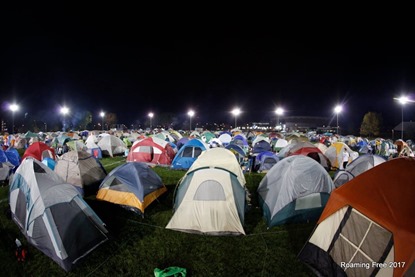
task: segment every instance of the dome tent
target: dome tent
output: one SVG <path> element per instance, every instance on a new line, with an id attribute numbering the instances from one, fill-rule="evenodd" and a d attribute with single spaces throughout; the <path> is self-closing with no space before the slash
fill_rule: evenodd
<path id="1" fill-rule="evenodd" d="M 414 202 L 415 196 L 415 158 L 401 157 L 384 162 L 361 174 L 333 191 L 321 215 L 313 232 L 298 256 L 300 260 L 312 268 L 316 275 L 335 276 L 414 276 L 415 270 L 415 225 L 413 220 L 415 216 Z M 386 266 L 372 266 L 385 264 Z"/>
<path id="2" fill-rule="evenodd" d="M 303 155 L 295 155 L 282 159 L 269 170 L 261 181 L 257 190 L 260 204 L 262 208 L 264 217 L 267 222 L 268 227 L 295 222 L 305 222 L 318 219 L 334 187 L 333 181 L 328 173 L 318 162 L 311 158 Z"/>
<path id="3" fill-rule="evenodd" d="M 245 234 L 243 227 L 245 213 L 246 199 L 245 178 L 241 168 L 233 153 L 225 148 L 211 148 L 202 153 L 189 169 L 178 185 L 174 205 L 174 213 L 166 228 L 178 231 L 192 233 L 212 235 L 238 235 Z"/>
<path id="4" fill-rule="evenodd" d="M 167 191 L 167 189 L 163 184 L 161 178 L 147 164 L 140 162 L 128 162 L 117 167 L 110 172 L 102 182 L 99 188 L 96 198 L 102 200 L 121 205 L 125 208 L 143 214 L 146 208 L 161 195 Z"/>
<path id="5" fill-rule="evenodd" d="M 53 260 L 66 271 L 70 271 L 78 261 L 107 240 L 107 231 L 104 224 L 82 197 L 74 186 L 66 183 L 54 172 L 48 167 L 34 158 L 29 157 L 24 159 L 13 176 L 9 190 L 9 202 L 13 220 L 18 226 L 29 242 L 35 247 Z"/>

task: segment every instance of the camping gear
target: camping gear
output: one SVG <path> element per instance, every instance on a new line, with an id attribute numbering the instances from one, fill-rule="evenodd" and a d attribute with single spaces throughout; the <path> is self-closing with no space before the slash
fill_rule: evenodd
<path id="1" fill-rule="evenodd" d="M 268 227 L 289 223 L 300 222 L 316 221 L 319 217 L 334 187 L 333 181 L 327 171 L 316 161 L 304 155 L 294 155 L 281 160 L 272 167 L 266 174 L 261 181 L 257 189 L 260 205 L 262 208 L 264 217 L 267 222 Z"/>
<path id="2" fill-rule="evenodd" d="M 56 160 L 56 157 L 55 150 L 43 142 L 34 142 L 26 149 L 23 155 L 22 160 L 29 156 L 34 158 L 40 161 L 47 157 Z"/>
<path id="3" fill-rule="evenodd" d="M 25 158 L 16 171 L 10 183 L 9 201 L 12 218 L 26 238 L 28 242 L 53 260 L 66 271 L 70 271 L 78 261 L 108 239 L 106 228 L 101 220 L 84 200 L 73 185 L 65 183 L 57 174 L 45 165 L 32 157 Z"/>
<path id="4" fill-rule="evenodd" d="M 116 155 L 124 154 L 126 149 L 128 149 L 128 148 L 122 140 L 114 135 L 111 135 L 107 134 L 100 139 L 97 144 L 101 150 L 103 156 L 108 156 L 113 157 Z"/>
<path id="5" fill-rule="evenodd" d="M 100 186 L 96 197 L 97 199 L 121 205 L 122 207 L 135 212 L 143 214 L 146 208 L 161 195 L 167 191 L 167 189 L 162 182 L 161 178 L 147 164 L 139 162 L 129 162 L 121 165 L 112 170 L 105 178 L 102 182 Z"/>
<path id="6" fill-rule="evenodd" d="M 233 153 L 225 148 L 212 148 L 205 151 L 200 155 L 189 169 L 178 185 L 175 196 L 174 207 L 174 214 L 165 228 L 183 232 L 212 235 L 238 235 L 245 234 L 243 227 L 246 205 L 246 190 L 245 185 L 246 181 L 241 168 Z"/>
<path id="7" fill-rule="evenodd" d="M 168 142 L 157 137 L 149 137 L 144 139 L 138 140 L 134 142 L 128 154 L 127 158 L 127 162 L 143 162 L 150 165 L 171 166 L 172 161 L 176 154 L 171 146 Z"/>
<path id="8" fill-rule="evenodd" d="M 264 151 L 255 156 L 254 172 L 265 173 L 269 171 L 280 159 L 279 158 L 274 152 L 268 151 Z"/>
<path id="9" fill-rule="evenodd" d="M 349 163 L 353 160 L 357 158 L 359 156 L 358 152 L 353 151 L 349 146 L 342 142 L 336 142 L 332 143 L 323 154 L 329 159 L 331 167 L 335 169 L 339 169 L 342 167 L 343 159 L 343 152 L 346 151 L 349 153 Z"/>
<path id="10" fill-rule="evenodd" d="M 414 222 L 415 214 L 414 204 L 415 194 L 415 158 L 401 157 L 384 162 L 361 174 L 333 191 L 322 213 L 312 234 L 299 254 L 299 259 L 313 269 L 318 275 L 335 276 L 415 276 L 415 226 Z"/>
<path id="11" fill-rule="evenodd" d="M 335 173 L 333 180 L 336 187 L 338 187 L 349 181 L 355 177 L 372 168 L 386 161 L 382 156 L 369 154 L 365 154 L 360 156 L 354 160 L 347 166 L 345 170 L 340 170 Z"/>
<path id="12" fill-rule="evenodd" d="M 89 153 L 85 151 L 69 151 L 58 158 L 54 167 L 54 171 L 66 182 L 72 184 L 76 186 L 80 189 L 82 195 L 88 195 L 94 192 L 96 192 L 100 184 L 107 174 L 104 168 L 100 162 L 93 156 Z"/>
<path id="13" fill-rule="evenodd" d="M 198 158 L 201 153 L 207 149 L 209 149 L 209 146 L 199 138 L 195 138 L 188 140 L 178 151 L 173 160 L 171 163 L 171 168 L 174 169 L 183 169 L 188 170 L 196 159 Z"/>

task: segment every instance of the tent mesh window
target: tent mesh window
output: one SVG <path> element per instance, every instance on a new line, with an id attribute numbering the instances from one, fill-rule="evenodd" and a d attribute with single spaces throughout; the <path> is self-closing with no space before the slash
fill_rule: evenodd
<path id="1" fill-rule="evenodd" d="M 33 169 L 35 173 L 46 173 L 45 169 L 43 168 L 38 164 L 34 162 L 33 165 Z"/>
<path id="2" fill-rule="evenodd" d="M 214 180 L 206 180 L 200 184 L 194 196 L 194 200 L 209 201 L 226 201 L 225 193 L 223 188 L 221 184 L 218 182 Z"/>
<path id="3" fill-rule="evenodd" d="M 393 240 L 392 233 L 377 224 L 354 209 L 349 208 L 329 249 L 330 255 L 339 266 L 343 263 L 357 265 L 354 267 L 343 268 L 348 276 L 370 276 L 376 273 L 378 267 L 364 267 L 368 264 L 370 265 L 374 262 L 383 263 L 393 244 Z"/>
<path id="4" fill-rule="evenodd" d="M 353 177 L 350 173 L 346 172 L 340 172 L 336 179 L 335 180 L 335 186 L 338 187 L 346 183 L 352 179 L 353 179 Z"/>
<path id="5" fill-rule="evenodd" d="M 42 159 L 48 158 L 52 158 L 52 159 L 54 158 L 52 153 L 50 153 L 52 152 L 48 150 L 44 150 L 42 153 Z"/>
<path id="6" fill-rule="evenodd" d="M 193 157 L 193 147 L 185 147 L 182 153 L 182 157 Z"/>
<path id="7" fill-rule="evenodd" d="M 199 157 L 199 156 L 203 151 L 201 148 L 197 147 L 195 148 L 194 149 L 194 156 L 192 157 L 196 158 Z"/>
<path id="8" fill-rule="evenodd" d="M 120 180 L 117 178 L 113 176 L 112 177 L 112 178 L 107 179 L 107 181 L 101 186 L 104 187 L 111 187 L 111 190 L 120 191 L 129 192 L 129 190 L 127 186 Z"/>
<path id="9" fill-rule="evenodd" d="M 268 165 L 265 167 L 270 168 L 276 164 L 277 162 L 277 160 L 276 159 L 271 157 L 267 157 L 266 159 L 265 157 L 264 164 Z"/>

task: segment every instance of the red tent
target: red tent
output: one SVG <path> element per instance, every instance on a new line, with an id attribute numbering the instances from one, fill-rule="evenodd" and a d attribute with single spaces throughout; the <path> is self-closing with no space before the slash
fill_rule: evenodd
<path id="1" fill-rule="evenodd" d="M 22 158 L 22 160 L 29 156 L 41 161 L 45 158 L 50 158 L 56 161 L 56 157 L 55 150 L 43 142 L 34 142 L 27 148 Z"/>

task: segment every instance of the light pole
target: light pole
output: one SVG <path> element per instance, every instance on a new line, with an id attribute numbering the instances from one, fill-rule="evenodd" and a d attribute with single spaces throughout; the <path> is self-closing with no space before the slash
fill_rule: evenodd
<path id="1" fill-rule="evenodd" d="M 102 130 L 104 130 L 104 122 L 105 112 L 101 111 L 100 114 L 100 115 L 102 119 Z"/>
<path id="2" fill-rule="evenodd" d="M 343 108 L 341 105 L 337 105 L 334 109 L 334 111 L 336 114 L 336 133 L 339 134 L 339 125 L 338 120 L 339 112 L 340 114 Z"/>
<path id="3" fill-rule="evenodd" d="M 189 131 L 190 134 L 192 128 L 191 127 L 191 122 L 193 115 L 194 117 L 195 112 L 193 110 L 189 110 L 188 112 L 189 120 L 190 124 L 189 122 L 190 126 Z"/>
<path id="4" fill-rule="evenodd" d="M 152 129 L 152 119 L 154 115 L 151 111 L 148 115 L 150 119 L 150 132 Z"/>
<path id="5" fill-rule="evenodd" d="M 9 107 L 9 108 L 12 112 L 12 128 L 11 132 L 13 135 L 14 131 L 14 116 L 15 112 L 19 109 L 19 106 L 18 105 L 14 103 L 15 104 L 11 104 Z"/>
<path id="6" fill-rule="evenodd" d="M 69 108 L 68 108 L 65 106 L 63 106 L 60 111 L 63 115 L 64 120 L 63 125 L 63 130 L 65 133 L 66 129 L 66 114 L 70 113 L 69 112 Z"/>
<path id="7" fill-rule="evenodd" d="M 279 119 L 282 114 L 283 116 L 284 110 L 280 107 L 278 107 L 275 111 L 275 112 L 277 116 L 277 124 L 276 126 L 277 130 L 279 129 L 278 127 L 280 124 Z"/>
<path id="8" fill-rule="evenodd" d="M 398 100 L 401 105 L 401 138 L 403 141 L 404 125 L 404 120 L 403 115 L 404 105 L 409 102 L 410 102 L 414 103 L 415 101 L 414 101 L 410 99 L 406 96 L 402 96 L 398 98 L 394 98 L 394 100 Z"/>
<path id="9" fill-rule="evenodd" d="M 233 116 L 234 114 L 235 120 L 235 128 L 237 128 L 237 117 L 241 112 L 242 111 L 238 108 L 234 108 L 232 111 Z"/>

